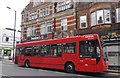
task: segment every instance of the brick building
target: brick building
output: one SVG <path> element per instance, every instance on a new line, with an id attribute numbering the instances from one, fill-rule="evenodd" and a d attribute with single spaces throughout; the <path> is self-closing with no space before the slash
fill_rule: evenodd
<path id="1" fill-rule="evenodd" d="M 119 55 L 120 57 L 120 50 L 118 49 L 120 46 L 120 23 L 120 1 L 119 3 L 107 2 L 108 3 L 102 2 L 97 3 L 95 2 L 79 2 L 75 3 L 71 1 L 73 0 L 68 0 L 65 2 L 30 2 L 21 13 L 22 17 L 21 28 L 22 32 L 21 37 L 22 35 L 22 42 L 32 41 L 36 40 L 49 39 L 65 37 L 71 37 L 71 36 L 96 33 L 100 35 L 100 37 L 105 43 L 105 51 L 107 52 L 109 60 L 109 65 L 112 66 L 120 66 L 120 64 L 118 60 L 120 60 Z"/>
<path id="2" fill-rule="evenodd" d="M 120 62 L 117 60 L 120 60 L 119 55 L 120 57 L 120 49 L 119 51 L 120 43 L 120 1 L 119 3 L 115 3 L 111 2 L 113 3 L 106 2 L 105 4 L 105 2 L 101 3 L 103 2 L 96 3 L 92 2 L 92 3 L 90 2 L 88 3 L 77 3 L 77 31 L 79 35 L 88 34 L 96 33 L 99 34 L 100 38 L 105 42 L 105 46 L 106 46 L 104 50 L 107 52 L 108 57 L 109 61 L 109 65 L 112 66 L 120 66 Z"/>
<path id="3" fill-rule="evenodd" d="M 25 8 L 22 12 L 21 15 L 22 13 L 22 21 L 21 25 L 22 35 L 22 42 L 34 40 L 49 39 L 55 38 L 66 37 L 74 36 L 75 34 L 76 19 L 75 18 L 76 14 L 75 13 L 75 4 L 70 0 L 65 1 L 67 2 L 54 2 L 56 3 L 48 2 L 40 2 L 34 3 L 36 2 L 30 2 Z"/>

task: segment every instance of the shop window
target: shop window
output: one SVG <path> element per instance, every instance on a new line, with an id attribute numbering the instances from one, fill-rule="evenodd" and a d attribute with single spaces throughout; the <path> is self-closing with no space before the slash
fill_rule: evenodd
<path id="1" fill-rule="evenodd" d="M 120 22 L 120 8 L 117 8 L 116 11 L 116 15 L 117 23 Z"/>

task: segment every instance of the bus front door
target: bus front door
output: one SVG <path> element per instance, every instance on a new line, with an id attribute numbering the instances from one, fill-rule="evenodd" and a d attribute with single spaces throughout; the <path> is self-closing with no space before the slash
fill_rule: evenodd
<path id="1" fill-rule="evenodd" d="M 24 55 L 20 55 L 20 60 L 24 60 L 25 56 Z"/>
<path id="2" fill-rule="evenodd" d="M 86 71 L 90 70 L 91 71 L 95 71 L 96 69 L 96 65 L 99 61 L 100 55 L 100 49 L 98 43 L 98 41 L 96 40 L 90 40 L 88 41 L 80 41 L 79 46 L 79 55 L 81 68 L 82 68 L 83 68 L 84 72 L 86 69 Z M 80 71 L 81 70 L 83 69 L 80 69 Z"/>

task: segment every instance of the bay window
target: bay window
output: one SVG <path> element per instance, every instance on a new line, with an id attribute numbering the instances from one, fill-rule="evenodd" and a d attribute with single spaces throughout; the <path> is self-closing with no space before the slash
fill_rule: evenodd
<path id="1" fill-rule="evenodd" d="M 93 12 L 91 15 L 91 24 L 92 26 L 97 24 L 95 23 L 97 22 L 96 19 L 96 12 Z"/>
<path id="2" fill-rule="evenodd" d="M 101 9 L 103 10 L 98 10 L 92 13 L 91 14 L 91 26 L 99 24 L 102 24 L 111 23 L 110 14 L 110 9 Z"/>
<path id="3" fill-rule="evenodd" d="M 86 25 L 87 21 L 86 16 L 80 16 L 80 28 L 86 28 L 88 26 Z"/>
<path id="4" fill-rule="evenodd" d="M 97 24 L 103 23 L 103 10 L 99 10 L 98 12 L 97 10 Z"/>
<path id="5" fill-rule="evenodd" d="M 111 23 L 110 14 L 110 10 L 104 10 L 104 15 L 105 23 Z"/>

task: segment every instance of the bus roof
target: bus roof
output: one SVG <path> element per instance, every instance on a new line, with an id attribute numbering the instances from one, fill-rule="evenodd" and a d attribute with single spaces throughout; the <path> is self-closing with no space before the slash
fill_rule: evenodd
<path id="1" fill-rule="evenodd" d="M 76 36 L 65 38 L 60 38 L 54 39 L 44 40 L 34 41 L 22 43 L 20 43 L 16 45 L 17 47 L 24 46 L 31 46 L 43 44 L 45 45 L 50 44 L 56 44 L 69 42 L 67 43 L 72 42 L 74 42 L 80 40 L 78 41 L 83 40 L 88 40 L 97 39 L 98 35 L 99 34 L 86 34 L 88 35 Z"/>

